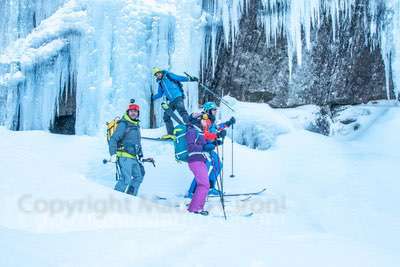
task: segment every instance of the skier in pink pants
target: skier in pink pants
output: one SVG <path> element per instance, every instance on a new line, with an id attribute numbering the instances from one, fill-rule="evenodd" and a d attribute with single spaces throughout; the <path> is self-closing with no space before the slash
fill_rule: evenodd
<path id="1" fill-rule="evenodd" d="M 207 143 L 205 139 L 201 130 L 201 113 L 192 113 L 190 116 L 186 134 L 187 147 L 188 155 L 188 164 L 190 169 L 193 173 L 197 182 L 197 186 L 188 209 L 189 212 L 197 213 L 203 215 L 208 215 L 208 212 L 204 210 L 205 201 L 210 187 L 208 176 L 208 172 L 206 164 L 206 157 L 203 153 L 213 150 L 215 147 L 215 145 L 211 143 Z"/>

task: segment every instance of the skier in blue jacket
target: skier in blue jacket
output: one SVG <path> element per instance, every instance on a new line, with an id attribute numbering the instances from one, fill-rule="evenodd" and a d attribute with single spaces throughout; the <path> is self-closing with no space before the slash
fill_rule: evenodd
<path id="1" fill-rule="evenodd" d="M 189 124 L 189 115 L 184 105 L 184 94 L 181 82 L 199 81 L 197 77 L 190 77 L 180 76 L 168 71 L 157 68 L 153 68 L 153 74 L 155 77 L 158 84 L 158 90 L 157 94 L 150 96 L 153 101 L 165 96 L 168 102 L 169 108 L 173 111 L 177 110 L 182 118 L 184 123 Z M 167 131 L 167 135 L 163 136 L 163 138 L 173 138 L 173 132 L 174 126 L 171 117 L 164 111 L 163 119 L 165 123 Z"/>

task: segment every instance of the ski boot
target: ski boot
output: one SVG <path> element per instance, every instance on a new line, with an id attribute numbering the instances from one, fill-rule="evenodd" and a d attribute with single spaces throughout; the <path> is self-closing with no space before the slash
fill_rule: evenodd
<path id="1" fill-rule="evenodd" d="M 192 192 L 188 192 L 184 197 L 185 198 L 190 198 L 190 200 L 193 196 L 193 193 Z"/>
<path id="2" fill-rule="evenodd" d="M 204 216 L 208 216 L 209 214 L 209 212 L 205 210 L 201 210 L 203 211 L 199 211 L 193 212 L 196 214 L 203 215 Z"/>
<path id="3" fill-rule="evenodd" d="M 167 135 L 164 135 L 159 139 L 164 140 L 170 140 L 174 141 L 176 138 L 174 135 L 170 134 L 165 134 Z"/>
<path id="4" fill-rule="evenodd" d="M 221 191 L 220 191 L 215 188 L 210 188 L 208 194 L 209 195 L 213 195 L 217 196 L 220 195 Z"/>

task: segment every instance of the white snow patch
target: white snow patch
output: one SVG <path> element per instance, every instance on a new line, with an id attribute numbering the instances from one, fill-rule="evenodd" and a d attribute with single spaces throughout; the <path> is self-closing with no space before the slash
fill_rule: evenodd
<path id="1" fill-rule="evenodd" d="M 229 221 L 212 215 L 222 216 L 219 201 L 210 199 L 206 206 L 212 213 L 207 217 L 192 215 L 173 205 L 175 201 L 186 202 L 175 195 L 182 195 L 189 186 L 192 176 L 186 165 L 175 163 L 171 143 L 144 141 L 144 156 L 153 156 L 157 162 L 157 168 L 146 165 L 146 174 L 139 197 L 130 197 L 114 191 L 114 167 L 100 163 L 108 155 L 104 137 L 70 136 L 54 135 L 40 131 L 12 132 L 0 127 L 0 163 L 1 173 L 0 198 L 2 205 L 0 212 L 0 224 L 1 266 L 140 266 L 184 266 L 195 257 L 208 250 L 207 257 L 196 257 L 197 266 L 212 266 L 221 260 L 225 266 L 395 266 L 399 260 L 397 251 L 399 236 L 400 215 L 396 204 L 400 201 L 398 191 L 398 168 L 400 143 L 398 138 L 400 109 L 392 108 L 376 120 L 375 124 L 353 141 L 341 141 L 294 128 L 288 133 L 278 137 L 274 149 L 266 151 L 255 150 L 239 145 L 234 146 L 234 178 L 226 178 L 230 171 L 231 153 L 230 146 L 225 146 L 225 192 L 254 191 L 266 186 L 268 192 L 245 202 L 231 200 L 226 203 Z M 168 195 L 172 201 L 154 201 L 153 195 Z M 253 217 L 243 219 L 239 214 L 254 211 Z M 254 114 L 264 109 L 252 104 Z M 143 135 L 153 135 L 155 131 L 144 130 Z M 283 118 L 281 124 L 290 127 Z"/>
<path id="2" fill-rule="evenodd" d="M 372 101 L 366 104 L 357 105 L 351 106 L 344 106 L 337 110 L 334 115 L 332 119 L 332 135 L 340 137 L 344 137 L 349 139 L 354 138 L 367 129 L 373 125 L 375 121 L 391 108 L 398 108 L 396 101 L 383 100 L 379 101 Z"/>
<path id="3" fill-rule="evenodd" d="M 271 147 L 275 142 L 277 136 L 283 134 L 287 133 L 294 129 L 293 123 L 289 119 L 272 108 L 267 104 L 247 103 L 238 101 L 232 97 L 227 96 L 223 98 L 235 111 L 233 112 L 223 104 L 221 104 L 221 112 L 223 120 L 227 120 L 232 116 L 236 117 L 237 122 L 234 126 L 234 140 L 239 143 L 251 147 L 249 148 L 267 149 Z"/>

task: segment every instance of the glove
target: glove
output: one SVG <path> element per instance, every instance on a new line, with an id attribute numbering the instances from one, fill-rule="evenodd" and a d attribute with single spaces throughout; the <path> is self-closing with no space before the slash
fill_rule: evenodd
<path id="1" fill-rule="evenodd" d="M 169 105 L 165 102 L 164 101 L 161 105 L 162 109 L 165 110 L 169 109 Z"/>
<path id="2" fill-rule="evenodd" d="M 216 140 L 213 142 L 214 146 L 219 146 L 223 144 L 223 141 L 221 140 Z"/>
<path id="3" fill-rule="evenodd" d="M 110 160 L 109 161 L 113 163 L 116 163 L 117 161 L 117 156 L 118 155 L 114 154 L 110 157 Z"/>
<path id="4" fill-rule="evenodd" d="M 136 155 L 137 155 L 139 160 L 141 160 L 143 158 L 143 154 L 142 147 L 139 145 L 135 145 L 135 147 Z"/>
<path id="5" fill-rule="evenodd" d="M 217 133 L 217 137 L 222 139 L 226 137 L 227 133 L 226 130 L 223 130 Z"/>
<path id="6" fill-rule="evenodd" d="M 154 101 L 154 95 L 155 94 L 151 93 L 151 100 Z"/>
<path id="7" fill-rule="evenodd" d="M 204 145 L 203 146 L 203 151 L 208 152 L 209 152 L 215 149 L 215 144 L 213 143 L 208 143 Z"/>
<path id="8" fill-rule="evenodd" d="M 200 80 L 196 77 L 192 76 L 192 78 L 191 76 L 189 80 L 193 82 L 197 82 Z"/>
<path id="9" fill-rule="evenodd" d="M 230 120 L 229 120 L 224 124 L 229 127 L 236 123 L 236 119 L 233 117 L 231 117 Z"/>

